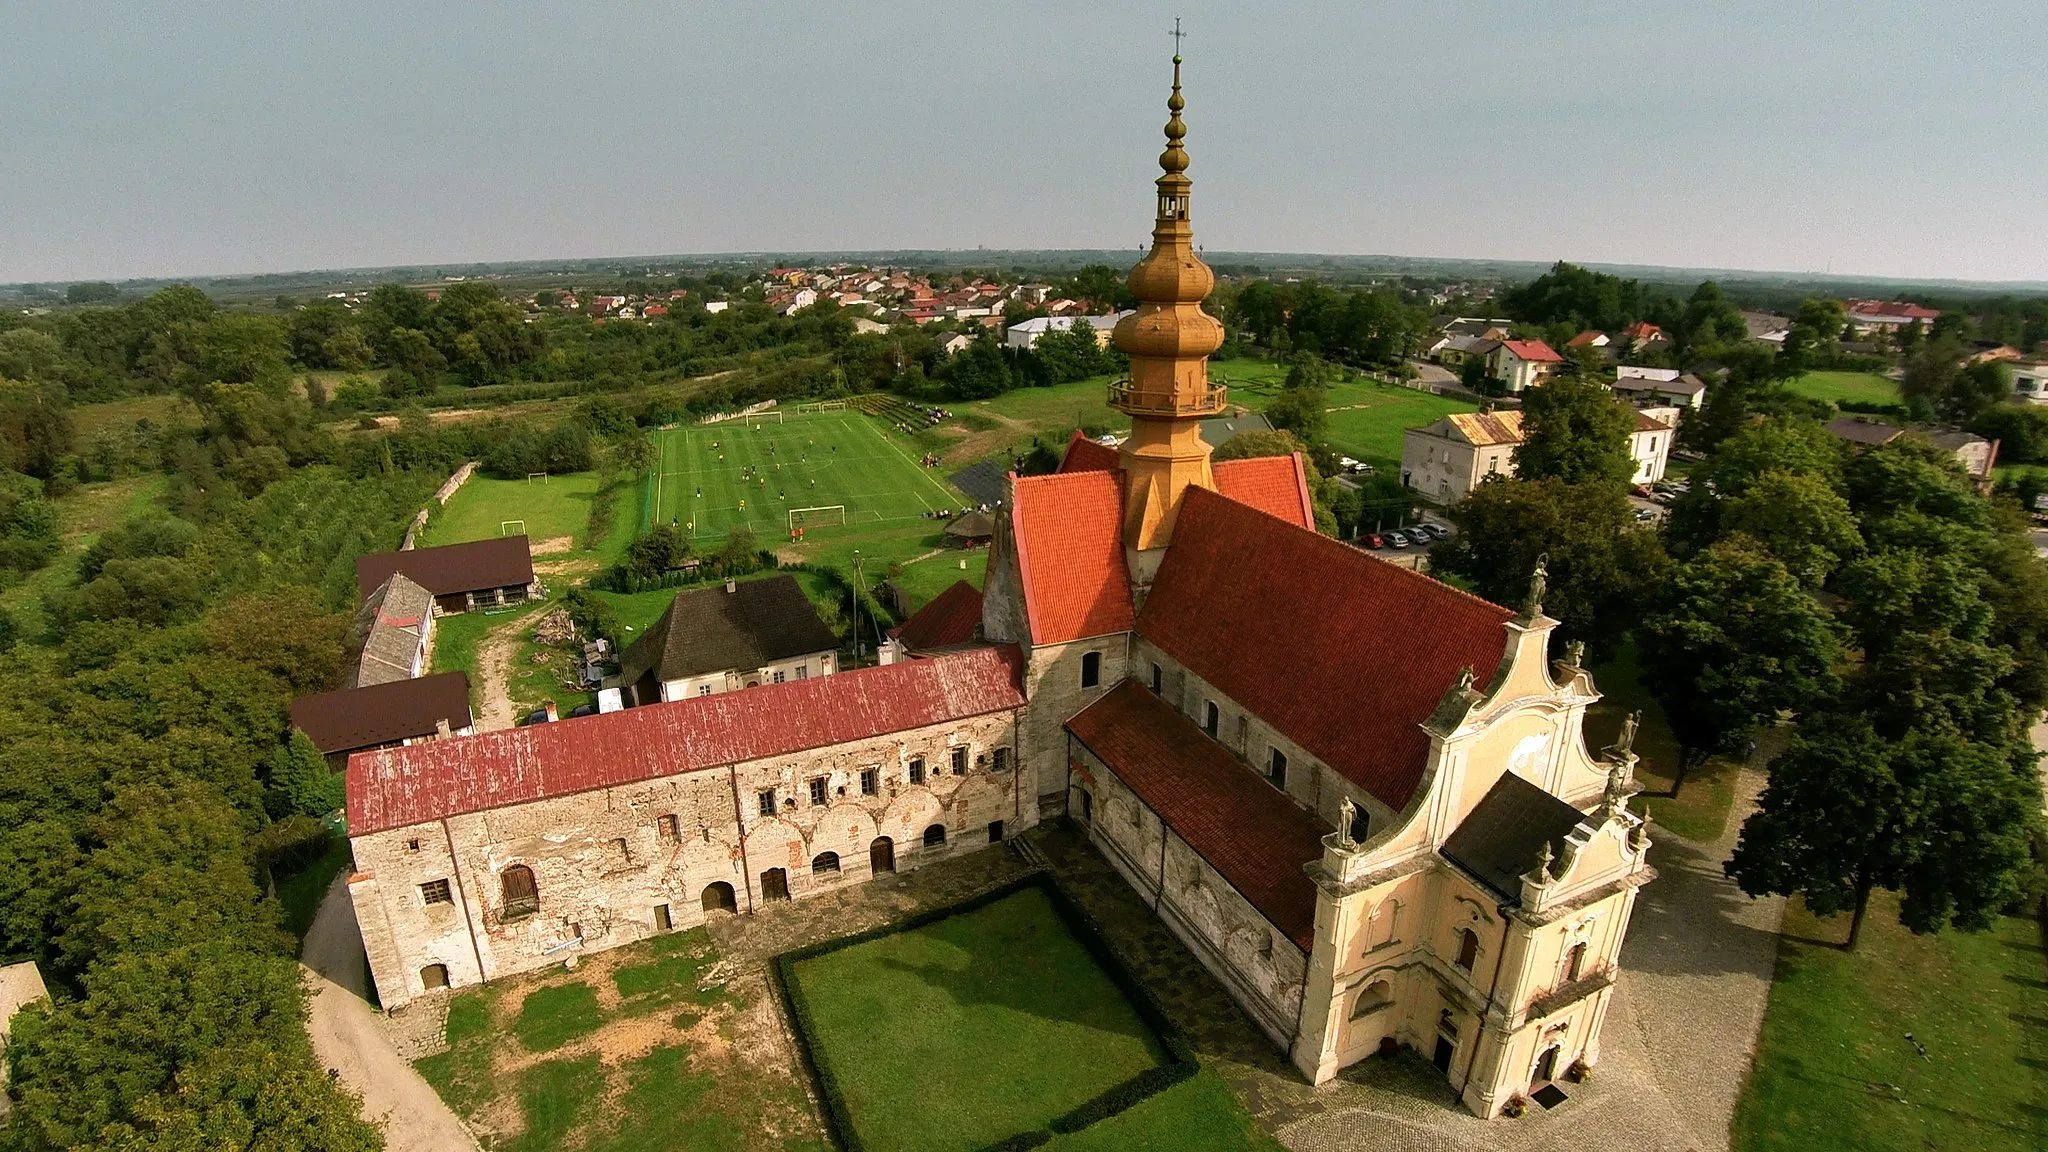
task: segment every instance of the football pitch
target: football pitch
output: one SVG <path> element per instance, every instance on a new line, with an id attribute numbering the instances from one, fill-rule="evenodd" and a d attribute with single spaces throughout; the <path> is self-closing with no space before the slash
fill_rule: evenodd
<path id="1" fill-rule="evenodd" d="M 749 528 L 767 544 L 788 538 L 792 517 L 808 532 L 916 520 L 931 512 L 953 513 L 969 505 L 969 499 L 946 484 L 937 470 L 922 467 L 917 456 L 890 437 L 874 418 L 855 410 L 806 414 L 781 412 L 782 420 L 751 418 L 667 429 L 656 433 L 657 461 L 648 483 L 646 525 L 672 523 L 694 539 L 723 537 L 738 527 Z"/>

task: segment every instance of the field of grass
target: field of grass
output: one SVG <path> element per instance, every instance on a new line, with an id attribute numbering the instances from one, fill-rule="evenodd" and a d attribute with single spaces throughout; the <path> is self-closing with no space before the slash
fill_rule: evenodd
<path id="1" fill-rule="evenodd" d="M 538 549 L 544 542 L 568 540 L 574 542 L 553 549 L 561 552 L 588 545 L 586 527 L 599 480 L 594 472 L 553 475 L 533 480 L 502 480 L 473 475 L 431 519 L 420 545 L 435 546 L 494 538 L 523 531 Z M 506 521 L 524 521 L 508 525 Z"/>
<path id="2" fill-rule="evenodd" d="M 1871 373 L 1844 371 L 1815 371 L 1804 374 L 1789 386 L 1800 395 L 1830 402 L 1846 401 L 1865 403 L 1899 403 L 1900 397 L 1896 384 L 1883 376 Z"/>
<path id="3" fill-rule="evenodd" d="M 59 518 L 61 549 L 51 562 L 0 592 L 0 609 L 13 613 L 24 634 L 35 635 L 42 631 L 41 603 L 43 595 L 71 584 L 77 574 L 77 559 L 101 533 L 158 505 L 168 489 L 168 478 L 161 474 L 149 474 L 112 481 L 82 485 L 53 502 Z"/>
<path id="4" fill-rule="evenodd" d="M 1874 894 L 1856 953 L 1843 952 L 1831 943 L 1846 937 L 1846 915 L 1817 921 L 1794 900 L 1788 908 L 1776 972 L 1751 1079 L 1733 1123 L 1733 1146 L 1741 1152 L 1881 1152 L 1929 1149 L 2018 1150 L 2048 1147 L 2048 958 L 2039 923 L 2010 916 L 1982 935 L 1954 931 L 1918 938 L 1897 923 L 1895 896 Z"/>
<path id="5" fill-rule="evenodd" d="M 781 1067 L 766 1075 L 739 1049 L 739 1030 L 750 1026 L 733 994 L 708 979 L 718 955 L 702 929 L 662 936 L 591 957 L 574 974 L 555 970 L 460 990 L 448 1002 L 447 1051 L 415 1061 L 415 1068 L 478 1133 L 489 1152 L 548 1152 L 566 1147 L 588 1152 L 828 1152 L 797 1081 Z"/>
<path id="6" fill-rule="evenodd" d="M 107 427 L 125 427 L 145 419 L 160 428 L 180 424 L 196 425 L 199 421 L 197 406 L 181 395 L 164 394 L 134 397 L 99 403 L 74 406 L 69 411 L 80 448 L 90 444 L 95 434 Z"/>
<path id="7" fill-rule="evenodd" d="M 786 414 L 782 423 L 736 421 L 678 428 L 655 434 L 659 455 L 647 504 L 651 523 L 675 522 L 697 541 L 721 538 L 737 527 L 749 528 L 768 546 L 787 540 L 790 510 L 843 505 L 847 528 L 919 521 L 928 512 L 964 507 L 967 498 L 946 484 L 941 473 L 924 467 L 873 418 L 851 410 L 808 415 Z"/>
<path id="8" fill-rule="evenodd" d="M 949 549 L 937 555 L 906 564 L 894 580 L 905 596 L 910 611 L 915 611 L 957 581 L 965 580 L 977 588 L 983 588 L 990 550 L 983 548 L 969 551 Z"/>
<path id="9" fill-rule="evenodd" d="M 1015 1134 L 1042 1128 L 1054 1118 L 1168 1058 L 1162 1043 L 1063 923 L 1044 892 L 1027 888 L 991 904 L 920 927 L 798 961 L 790 975 L 811 1016 L 808 1038 L 816 1061 L 837 1083 L 863 1144 L 876 1152 L 940 1152 L 975 1149 Z"/>

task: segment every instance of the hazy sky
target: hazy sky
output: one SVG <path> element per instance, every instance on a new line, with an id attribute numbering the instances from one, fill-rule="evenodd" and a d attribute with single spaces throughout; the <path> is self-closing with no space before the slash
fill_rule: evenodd
<path id="1" fill-rule="evenodd" d="M 1196 234 L 1208 249 L 1589 261 L 1995 279 L 2048 279 L 2048 85 L 2041 0 L 1492 3 L 916 5 L 433 2 L 89 3 L 0 0 L 0 282 L 661 253 L 890 248 L 1117 248 L 1146 238 L 1176 13 L 1183 17 Z"/>

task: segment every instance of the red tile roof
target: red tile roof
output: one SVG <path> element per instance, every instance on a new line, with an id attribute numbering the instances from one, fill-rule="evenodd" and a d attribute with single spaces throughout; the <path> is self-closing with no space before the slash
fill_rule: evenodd
<path id="1" fill-rule="evenodd" d="M 1644 321 L 1638 321 L 1624 329 L 1624 335 L 1635 340 L 1643 340 L 1662 335 L 1662 329 L 1657 325 Z"/>
<path id="2" fill-rule="evenodd" d="M 1236 502 L 1268 513 L 1298 527 L 1314 529 L 1314 513 L 1300 453 L 1292 453 L 1286 456 L 1247 458 L 1216 463 L 1213 467 L 1218 492 Z"/>
<path id="3" fill-rule="evenodd" d="M 1504 652 L 1509 611 L 1417 573 L 1376 560 L 1363 552 L 1196 488 L 1185 496 L 1176 529 L 1137 626 L 1140 633 L 1234 700 L 1390 807 L 1402 809 L 1419 781 L 1428 741 L 1421 728 L 1463 666 L 1471 665 L 1480 684 L 1488 682 Z"/>
<path id="4" fill-rule="evenodd" d="M 1134 615 L 1121 537 L 1122 499 L 1121 472 L 1095 470 L 1013 479 L 1012 525 L 1032 643 L 1048 644 L 1131 630 Z"/>
<path id="5" fill-rule="evenodd" d="M 913 651 L 927 650 L 971 643 L 976 639 L 976 631 L 981 621 L 983 601 L 981 592 L 965 580 L 959 580 L 913 614 L 893 632 L 896 638 Z"/>
<path id="6" fill-rule="evenodd" d="M 985 648 L 874 668 L 448 740 L 355 754 L 346 771 L 348 832 L 359 835 L 457 815 L 758 759 L 1017 708 L 1024 702 L 1018 686 L 1019 655 L 1015 647 Z"/>
<path id="7" fill-rule="evenodd" d="M 1115 471 L 1121 468 L 1118 450 L 1088 438 L 1081 430 L 1076 430 L 1070 440 L 1058 472 L 1064 473 L 1083 471 Z"/>
<path id="8" fill-rule="evenodd" d="M 1181 714 L 1134 681 L 1126 681 L 1067 722 L 1067 729 L 1276 927 L 1307 952 L 1312 948 L 1316 889 L 1302 867 L 1321 856 L 1321 837 L 1331 829 L 1263 780 Z"/>
<path id="9" fill-rule="evenodd" d="M 1541 340 L 1508 340 L 1503 342 L 1503 347 L 1523 360 L 1535 362 L 1561 362 L 1563 357 Z"/>
<path id="10" fill-rule="evenodd" d="M 1580 333 L 1570 339 L 1567 343 L 1567 348 L 1576 348 L 1593 346 L 1595 342 L 1603 338 L 1604 334 L 1598 331 L 1589 330 Z"/>

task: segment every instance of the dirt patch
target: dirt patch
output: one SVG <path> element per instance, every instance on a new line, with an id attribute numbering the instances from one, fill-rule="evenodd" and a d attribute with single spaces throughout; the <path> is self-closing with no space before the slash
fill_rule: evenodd
<path id="1" fill-rule="evenodd" d="M 526 619 L 522 616 L 511 619 L 491 632 L 478 646 L 477 665 L 481 680 L 479 691 L 479 708 L 476 719 L 478 731 L 493 731 L 515 727 L 516 717 L 510 696 L 511 665 L 519 646 Z"/>
<path id="2" fill-rule="evenodd" d="M 995 413 L 982 412 L 978 414 L 997 423 L 998 427 L 985 431 L 973 431 L 960 422 L 952 422 L 938 426 L 939 431 L 960 433 L 964 438 L 943 450 L 939 458 L 943 465 L 963 464 L 984 458 L 1022 439 L 1028 440 L 1034 433 L 1033 427 L 1028 423 Z"/>
<path id="3" fill-rule="evenodd" d="M 566 553 L 574 550 L 574 537 L 566 535 L 546 538 L 530 544 L 530 554 L 537 555 Z"/>

